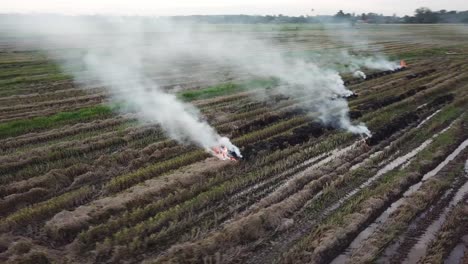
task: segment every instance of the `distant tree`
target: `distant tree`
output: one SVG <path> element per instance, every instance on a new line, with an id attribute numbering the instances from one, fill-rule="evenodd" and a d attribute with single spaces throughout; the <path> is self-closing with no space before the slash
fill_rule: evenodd
<path id="1" fill-rule="evenodd" d="M 352 15 L 349 13 L 344 14 L 343 10 L 339 10 L 335 15 L 334 18 L 335 22 L 344 23 L 354 23 Z"/>
<path id="2" fill-rule="evenodd" d="M 415 22 L 418 23 L 437 23 L 439 19 L 438 20 L 438 15 L 430 10 L 430 9 L 426 7 L 422 7 L 415 10 Z"/>
<path id="3" fill-rule="evenodd" d="M 306 23 L 308 21 L 307 18 L 302 15 L 299 17 L 294 18 L 295 23 Z"/>
<path id="4" fill-rule="evenodd" d="M 288 23 L 348 23 L 352 25 L 360 19 L 369 23 L 379 24 L 394 23 L 468 23 L 468 11 L 453 11 L 442 10 L 434 12 L 427 8 L 418 8 L 415 12 L 415 16 L 409 16 L 399 17 L 394 14 L 390 16 L 369 12 L 358 15 L 347 13 L 340 9 L 335 15 L 317 16 L 287 16 L 282 14 L 261 16 L 257 15 L 253 16 L 249 15 L 203 15 L 181 16 L 174 16 L 172 19 L 185 22 L 195 22 L 219 24 L 227 23 L 230 24 L 244 24 L 267 23 L 275 24 Z M 0 18 L 9 16 L 7 15 L 0 15 Z"/>
<path id="5" fill-rule="evenodd" d="M 406 23 L 415 23 L 415 18 L 413 17 L 411 17 L 407 15 L 406 14 L 403 18 L 403 22 Z"/>
<path id="6" fill-rule="evenodd" d="M 339 10 L 335 16 L 337 18 L 344 18 L 345 16 L 344 12 L 341 10 Z"/>
<path id="7" fill-rule="evenodd" d="M 362 13 L 361 16 L 361 20 L 366 21 L 368 19 L 366 14 L 364 13 Z"/>
<path id="8" fill-rule="evenodd" d="M 265 16 L 264 21 L 265 23 L 269 23 L 273 21 L 274 21 L 275 17 L 270 15 L 266 15 L 268 16 Z"/>

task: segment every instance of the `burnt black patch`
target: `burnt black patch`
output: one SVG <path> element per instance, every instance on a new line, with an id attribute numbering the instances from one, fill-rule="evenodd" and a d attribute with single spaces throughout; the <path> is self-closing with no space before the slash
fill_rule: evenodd
<path id="1" fill-rule="evenodd" d="M 313 138 L 319 137 L 331 128 L 324 127 L 324 125 L 318 122 L 312 122 L 294 129 L 291 134 L 283 135 L 279 135 L 266 140 L 261 141 L 253 143 L 243 147 L 242 151 L 244 159 L 248 159 L 253 156 L 260 152 L 265 152 L 273 151 L 304 143 Z"/>
<path id="2" fill-rule="evenodd" d="M 428 87 L 423 85 L 416 88 L 411 89 L 399 95 L 392 96 L 388 96 L 379 100 L 375 100 L 371 102 L 365 103 L 362 104 L 358 106 L 358 109 L 362 111 L 366 111 L 378 109 L 394 103 L 398 102 L 416 94 L 417 93 L 427 89 Z"/>
<path id="3" fill-rule="evenodd" d="M 405 76 L 406 79 L 411 80 L 411 79 L 423 77 L 428 75 L 436 71 L 435 69 L 428 69 L 430 70 L 421 71 L 423 72 L 413 73 Z"/>
<path id="4" fill-rule="evenodd" d="M 373 132 L 373 133 L 372 137 L 366 139 L 366 143 L 371 146 L 374 145 L 378 144 L 379 142 L 388 138 L 396 132 L 406 127 L 410 124 L 418 120 L 419 116 L 415 113 L 414 112 L 410 112 L 410 113 L 405 114 L 395 119 L 389 124 L 384 126 L 378 130 Z"/>

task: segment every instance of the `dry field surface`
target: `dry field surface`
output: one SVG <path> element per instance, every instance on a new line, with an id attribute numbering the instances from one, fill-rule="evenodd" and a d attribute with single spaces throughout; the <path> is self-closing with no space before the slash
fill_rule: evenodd
<path id="1" fill-rule="evenodd" d="M 374 135 L 367 139 L 322 125 L 299 109 L 299 105 L 311 99 L 294 100 L 284 96 L 275 96 L 273 101 L 261 102 L 255 100 L 249 87 L 250 73 L 232 72 L 219 66 L 188 61 L 183 63 L 192 64 L 193 73 L 171 75 L 154 73 L 169 90 L 198 107 L 211 125 L 241 148 L 245 158 L 239 162 L 221 161 L 194 146 L 180 144 L 166 137 L 157 125 L 136 122 L 135 113 L 120 114 L 112 110 L 106 90 L 99 87 L 80 88 L 40 51 L 29 51 L 19 46 L 12 46 L 7 39 L 0 41 L 0 262 L 11 263 L 364 263 L 468 263 L 468 32 L 465 26 L 381 26 L 367 27 L 369 52 L 377 50 L 394 59 L 405 59 L 409 67 L 398 71 L 366 71 L 367 80 L 359 80 L 344 74 L 347 87 L 359 96 L 348 99 L 352 120 L 365 122 Z M 343 46 L 315 28 L 289 26 L 284 30 L 262 29 L 255 33 L 264 38 L 269 38 L 284 51 L 306 55 L 317 50 L 333 52 Z M 206 80 L 203 75 L 219 71 L 219 79 Z"/>

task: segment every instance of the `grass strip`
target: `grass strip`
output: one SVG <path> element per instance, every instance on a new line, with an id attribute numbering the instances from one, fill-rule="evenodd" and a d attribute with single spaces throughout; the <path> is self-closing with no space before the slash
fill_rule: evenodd
<path id="1" fill-rule="evenodd" d="M 16 120 L 0 124 L 0 138 L 4 138 L 11 137 L 30 132 L 35 130 L 61 126 L 62 125 L 73 122 L 77 122 L 87 120 L 98 117 L 109 116 L 115 108 L 103 105 L 94 106 L 85 108 L 76 111 L 62 112 L 55 114 L 51 116 L 43 117 L 37 117 L 30 119 Z"/>

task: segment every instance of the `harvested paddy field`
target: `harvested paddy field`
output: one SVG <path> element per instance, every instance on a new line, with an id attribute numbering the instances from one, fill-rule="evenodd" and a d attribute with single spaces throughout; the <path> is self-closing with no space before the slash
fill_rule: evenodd
<path id="1" fill-rule="evenodd" d="M 0 262 L 11 263 L 351 263 L 468 263 L 468 32 L 465 25 L 360 25 L 359 34 L 365 34 L 367 41 L 354 43 L 354 47 L 365 55 L 379 52 L 394 61 L 406 60 L 407 67 L 391 70 L 361 69 L 368 77 L 363 79 L 342 72 L 344 83 L 353 94 L 347 98 L 350 119 L 354 124 L 365 123 L 373 137 L 358 135 L 320 122 L 319 118 L 304 110 L 303 105 L 314 101 L 314 94 L 300 98 L 286 96 L 270 88 L 281 84 L 275 79 L 261 79 L 253 72 L 190 59 L 178 62 L 191 70 L 186 72 L 171 72 L 149 61 L 143 69 L 170 94 L 196 107 L 209 124 L 240 148 L 244 159 L 236 161 L 218 159 L 194 144 L 182 144 L 170 138 L 158 124 L 139 121 L 138 111 L 123 111 L 103 85 L 80 85 L 42 50 L 30 50 L 27 39 L 20 45 L 10 39 L 0 39 Z M 303 56 L 313 60 L 318 53 L 337 54 L 349 46 L 318 26 L 219 26 L 216 30 L 252 35 L 272 43 L 276 49 L 293 56 Z M 268 94 L 269 100 L 258 100 L 263 91 Z M 257 53 L 254 45 L 247 52 Z"/>

